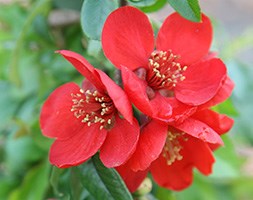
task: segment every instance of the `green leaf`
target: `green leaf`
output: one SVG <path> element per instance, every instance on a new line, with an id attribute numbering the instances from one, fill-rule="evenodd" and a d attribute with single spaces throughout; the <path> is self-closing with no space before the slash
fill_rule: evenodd
<path id="1" fill-rule="evenodd" d="M 59 9 L 67 9 L 80 10 L 80 8 L 82 4 L 83 0 L 76 0 L 72 1 L 66 0 L 54 0 L 52 1 L 54 6 Z"/>
<path id="2" fill-rule="evenodd" d="M 114 0 L 95 0 L 97 1 L 91 0 L 85 0 L 82 6 L 81 13 L 81 24 L 83 32 L 90 38 L 96 40 L 100 40 L 100 38 L 102 30 L 103 25 L 107 17 L 111 12 L 117 8 L 117 2 Z"/>
<path id="3" fill-rule="evenodd" d="M 238 169 L 239 169 L 242 162 L 242 161 L 243 160 L 238 157 L 233 144 L 231 140 L 228 136 L 229 135 L 223 135 L 222 138 L 223 140 L 225 145 L 217 150 L 216 149 L 215 154 L 216 162 L 213 169 L 213 173 L 210 176 L 210 177 L 215 178 L 221 178 L 225 180 L 230 178 L 230 179 L 239 177 L 239 173 L 240 173 Z"/>
<path id="4" fill-rule="evenodd" d="M 30 163 L 34 163 L 45 157 L 45 152 L 40 149 L 34 142 L 31 137 L 27 136 L 23 137 L 21 137 L 16 139 L 14 138 L 9 139 L 6 143 L 6 150 L 5 148 L 6 154 L 6 164 L 9 170 L 14 174 L 18 174 L 27 167 Z"/>
<path id="5" fill-rule="evenodd" d="M 15 188 L 19 181 L 14 178 L 11 177 L 7 175 L 8 176 L 2 176 L 0 172 L 0 199 L 0 200 L 9 199 L 7 198 L 13 189 L 14 188 Z"/>
<path id="6" fill-rule="evenodd" d="M 160 200 L 176 200 L 176 199 L 173 193 L 171 193 L 173 192 L 169 190 L 161 187 L 158 187 L 156 191 L 156 193 L 155 197 Z"/>
<path id="7" fill-rule="evenodd" d="M 19 72 L 19 60 L 21 52 L 23 49 L 23 47 L 27 33 L 30 29 L 31 28 L 31 24 L 37 16 L 39 14 L 41 14 L 47 12 L 50 7 L 50 0 L 42 0 L 35 3 L 34 2 L 34 6 L 31 10 L 31 11 L 27 17 L 21 30 L 16 42 L 15 47 L 12 54 L 12 57 L 10 65 L 9 76 L 10 79 L 15 85 L 20 86 L 21 86 L 21 82 Z"/>
<path id="8" fill-rule="evenodd" d="M 213 108 L 214 111 L 221 113 L 225 113 L 226 115 L 233 116 L 237 116 L 239 115 L 238 112 L 233 104 L 232 100 L 231 99 L 230 97 L 229 99 L 228 99 L 220 104 L 219 104 L 214 107 Z"/>
<path id="9" fill-rule="evenodd" d="M 13 96 L 11 93 L 12 85 L 7 82 L 1 81 L 0 82 L 0 93 L 5 95 L 0 95 L 0 111 L 1 109 L 0 116 L 0 121 L 1 121 L 0 125 L 0 129 L 2 129 L 7 126 L 15 112 L 18 107 L 18 99 L 13 98 Z M 3 64 L 2 66 L 4 66 Z"/>
<path id="10" fill-rule="evenodd" d="M 64 197 L 65 195 L 62 188 L 60 186 L 60 179 L 63 175 L 66 170 L 65 169 L 61 169 L 53 166 L 52 169 L 50 176 L 50 181 L 49 179 L 52 189 L 53 187 L 53 191 L 56 196 L 60 198 Z"/>
<path id="11" fill-rule="evenodd" d="M 161 0 L 128 0 L 129 4 L 133 6 L 140 7 L 144 7 L 151 6 L 158 2 L 159 1 Z"/>
<path id="12" fill-rule="evenodd" d="M 115 170 L 111 168 L 107 168 L 103 165 L 99 159 L 99 158 L 98 154 L 93 157 L 91 161 L 79 167 L 81 174 L 81 181 L 86 190 L 96 199 L 117 200 L 133 200 L 133 199 L 130 193 L 127 189 L 119 174 Z"/>
<path id="13" fill-rule="evenodd" d="M 165 6 L 167 2 L 167 0 L 158 0 L 155 2 L 156 3 L 150 6 L 142 7 L 141 10 L 146 13 L 154 12 L 159 10 Z"/>
<path id="14" fill-rule="evenodd" d="M 45 162 L 31 169 L 26 175 L 22 183 L 22 185 L 12 192 L 9 198 L 7 199 L 12 200 L 19 200 L 23 199 L 28 200 L 40 200 L 44 199 L 44 196 L 46 192 L 46 190 L 48 186 L 48 182 L 49 168 L 50 170 L 49 163 Z"/>
<path id="15" fill-rule="evenodd" d="M 74 168 L 71 168 L 70 175 L 70 187 L 71 195 L 71 199 L 80 200 L 85 198 L 82 198 L 84 192 L 86 192 L 86 199 L 89 195 L 87 191 L 83 191 L 83 189 L 82 185 L 80 181 L 80 178 L 78 170 Z"/>
<path id="16" fill-rule="evenodd" d="M 187 19 L 194 22 L 200 22 L 201 20 L 201 11 L 199 5 L 198 0 L 168 0 L 169 4 L 182 16 Z"/>

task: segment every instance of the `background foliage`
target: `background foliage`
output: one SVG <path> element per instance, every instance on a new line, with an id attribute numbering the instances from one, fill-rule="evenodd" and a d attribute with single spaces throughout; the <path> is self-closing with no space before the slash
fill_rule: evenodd
<path id="1" fill-rule="evenodd" d="M 215 153 L 217 162 L 214 167 L 214 173 L 208 177 L 204 177 L 196 172 L 194 184 L 189 188 L 181 192 L 172 192 L 159 187 L 153 183 L 153 188 L 150 193 L 149 187 L 150 183 L 148 179 L 145 186 L 132 197 L 114 169 L 106 169 L 95 155 L 88 163 L 75 168 L 67 169 L 58 169 L 51 166 L 48 162 L 48 151 L 52 141 L 42 136 L 40 130 L 38 121 L 41 105 L 46 98 L 57 86 L 70 81 L 80 83 L 82 78 L 67 62 L 53 51 L 60 49 L 69 49 L 80 53 L 90 61 L 93 65 L 106 71 L 111 77 L 115 76 L 112 65 L 106 60 L 102 53 L 100 41 L 101 28 L 106 17 L 110 12 L 126 2 L 114 0 L 72 0 L 29 0 L 25 1 L 0 1 L 0 142 L 0 200 L 12 200 L 69 199 L 114 199 L 121 200 L 134 199 L 185 200 L 210 200 L 214 199 L 231 200 L 250 200 L 253 196 L 253 149 L 253 127 L 251 123 L 253 107 L 252 103 L 253 95 L 253 84 L 252 80 L 253 70 L 251 65 L 244 56 L 245 49 L 253 49 L 253 27 L 231 39 L 229 31 L 219 24 L 219 19 L 212 15 L 215 26 L 215 40 L 212 49 L 220 51 L 220 56 L 228 66 L 229 72 L 236 85 L 234 93 L 229 100 L 214 109 L 227 114 L 235 118 L 235 126 L 229 134 L 224 136 L 225 146 Z M 200 21 L 200 7 L 198 1 L 182 0 L 127 0 L 128 4 L 138 7 L 145 12 L 149 13 L 155 28 L 159 28 L 159 23 L 156 19 L 161 8 L 167 16 L 171 10 L 169 3 L 177 11 L 185 17 L 193 21 Z"/>

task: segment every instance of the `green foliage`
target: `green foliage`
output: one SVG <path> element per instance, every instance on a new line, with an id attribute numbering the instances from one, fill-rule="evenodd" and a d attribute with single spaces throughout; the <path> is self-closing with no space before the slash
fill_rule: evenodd
<path id="1" fill-rule="evenodd" d="M 29 15 L 25 21 L 17 40 L 13 52 L 12 60 L 10 64 L 10 72 L 9 77 L 10 75 L 10 80 L 17 85 L 21 85 L 21 81 L 18 74 L 19 74 L 18 69 L 18 64 L 19 60 L 20 52 L 23 46 L 23 41 L 25 41 L 25 37 L 30 25 L 37 15 L 43 13 L 47 12 L 49 8 L 50 4 L 50 0 L 41 0 L 37 2 L 32 9 L 32 11 Z"/>
<path id="2" fill-rule="evenodd" d="M 50 164 L 47 163 L 49 162 L 45 162 L 41 164 L 29 170 L 29 171 L 24 178 L 21 185 L 13 191 L 10 195 L 8 199 L 11 200 L 19 200 L 21 199 L 32 200 L 36 199 L 40 200 L 44 199 L 46 189 L 48 186 L 49 165 Z"/>
<path id="3" fill-rule="evenodd" d="M 150 6 L 142 7 L 141 8 L 142 11 L 147 13 L 152 12 L 158 11 L 159 10 L 165 6 L 167 2 L 167 0 L 157 0 L 154 4 Z"/>
<path id="4" fill-rule="evenodd" d="M 99 158 L 98 154 L 92 158 L 92 162 L 86 163 L 82 165 L 79 167 L 81 179 L 83 185 L 92 196 L 95 199 L 122 200 L 132 200 L 132 197 L 116 170 L 107 168 L 103 165 Z"/>
<path id="5" fill-rule="evenodd" d="M 147 7 L 155 5 L 159 0 L 128 0 L 129 4 L 133 6 L 140 7 Z"/>
<path id="6" fill-rule="evenodd" d="M 198 0 L 168 0 L 169 4 L 181 15 L 187 19 L 192 21 L 195 22 L 200 22 L 201 20 L 201 13 L 199 5 Z"/>
<path id="7" fill-rule="evenodd" d="M 53 0 L 53 6 L 54 6 L 59 9 L 67 9 L 80 10 L 82 4 L 84 0 L 70 0 L 72 1 L 66 0 Z"/>
<path id="8" fill-rule="evenodd" d="M 95 0 L 97 1 L 91 0 L 85 0 L 82 7 L 81 14 L 81 24 L 83 32 L 90 38 L 96 40 L 100 40 L 103 25 L 107 16 L 115 9 L 117 8 L 117 4 L 116 0 Z"/>
<path id="9" fill-rule="evenodd" d="M 25 5 L 18 3 L 12 3 L 8 5 L 0 5 L 0 131 L 0 200 L 14 200 L 25 199 L 30 200 L 56 199 L 65 200 L 69 199 L 80 200 L 112 199 L 127 200 L 133 199 L 117 172 L 113 169 L 105 168 L 97 155 L 87 162 L 77 167 L 69 169 L 60 169 L 50 166 L 48 159 L 48 152 L 53 140 L 43 136 L 39 126 L 39 115 L 41 106 L 47 97 L 55 88 L 64 83 L 71 81 L 81 83 L 82 78 L 71 65 L 53 51 L 60 49 L 69 49 L 81 53 L 95 66 L 105 71 L 113 77 L 114 68 L 104 57 L 101 47 L 100 37 L 103 24 L 108 14 L 118 7 L 120 1 L 112 0 L 76 0 L 72 1 L 64 0 L 37 0 Z M 181 192 L 173 192 L 157 186 L 153 181 L 154 188 L 151 193 L 138 196 L 138 200 L 145 199 L 174 200 L 211 200 L 215 199 L 228 200 L 251 199 L 253 195 L 253 179 L 244 170 L 244 159 L 237 156 L 237 149 L 247 145 L 251 147 L 253 143 L 251 120 L 252 113 L 253 85 L 252 81 L 253 71 L 250 64 L 238 58 L 238 54 L 244 50 L 253 47 L 252 29 L 232 41 L 228 40 L 226 44 L 219 47 L 221 51 L 221 57 L 225 60 L 232 78 L 236 84 L 235 91 L 230 99 L 215 107 L 214 110 L 235 117 L 235 126 L 229 137 L 223 136 L 225 146 L 215 152 L 216 163 L 213 169 L 213 173 L 209 178 L 195 172 L 193 186 Z M 168 1 L 175 10 L 188 19 L 194 21 L 200 21 L 200 9 L 197 0 L 127 0 L 129 4 L 137 7 L 146 12 L 154 12 L 160 10 Z M 81 12 L 81 26 L 76 22 L 62 26 L 54 26 L 47 21 L 50 14 L 55 11 L 55 7 L 64 13 L 64 9 L 74 9 Z"/>

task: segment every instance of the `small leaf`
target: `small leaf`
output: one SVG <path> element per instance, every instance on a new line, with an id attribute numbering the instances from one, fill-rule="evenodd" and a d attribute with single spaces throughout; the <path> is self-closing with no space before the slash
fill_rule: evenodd
<path id="1" fill-rule="evenodd" d="M 161 187 L 157 187 L 156 194 L 157 195 L 155 195 L 157 199 L 162 200 L 176 200 L 176 199 L 173 192 L 167 189 Z"/>
<path id="2" fill-rule="evenodd" d="M 159 0 L 128 0 L 129 4 L 133 6 L 140 7 L 145 7 L 154 5 L 156 2 L 161 1 Z"/>
<path id="3" fill-rule="evenodd" d="M 179 14 L 185 18 L 194 22 L 200 22 L 201 20 L 201 13 L 199 5 L 198 0 L 168 0 L 169 3 Z"/>
<path id="4" fill-rule="evenodd" d="M 93 157 L 91 161 L 79 167 L 81 174 L 81 181 L 86 190 L 96 199 L 117 200 L 133 200 L 133 199 L 130 193 L 127 189 L 119 174 L 115 170 L 111 168 L 107 168 L 103 165 L 99 159 L 98 154 Z"/>
<path id="5" fill-rule="evenodd" d="M 114 0 L 95 0 L 97 1 L 91 0 L 85 0 L 82 6 L 81 13 L 81 24 L 83 32 L 90 38 L 96 40 L 100 40 L 100 38 L 102 30 L 103 25 L 107 17 L 111 12 L 117 8 L 117 2 Z"/>
<path id="6" fill-rule="evenodd" d="M 67 9 L 80 10 L 80 8 L 82 4 L 82 1 L 84 0 L 76 0 L 72 1 L 66 0 L 53 0 L 52 2 L 55 7 L 59 9 Z"/>
<path id="7" fill-rule="evenodd" d="M 141 10 L 146 13 L 148 13 L 155 12 L 159 10 L 165 6 L 167 2 L 167 0 L 158 0 L 155 2 L 156 3 L 150 6 L 142 7 Z"/>
<path id="8" fill-rule="evenodd" d="M 61 169 L 53 166 L 52 169 L 50 177 L 50 180 L 49 180 L 52 187 L 55 195 L 60 198 L 64 196 L 64 192 L 63 194 L 62 189 L 60 192 L 60 178 L 65 171 L 65 169 Z"/>
<path id="9" fill-rule="evenodd" d="M 213 108 L 214 111 L 221 113 L 225 113 L 226 115 L 233 116 L 235 117 L 239 115 L 238 110 L 237 112 L 235 105 L 234 107 L 233 102 L 231 98 L 230 98 L 225 101 L 219 104 L 214 107 Z"/>

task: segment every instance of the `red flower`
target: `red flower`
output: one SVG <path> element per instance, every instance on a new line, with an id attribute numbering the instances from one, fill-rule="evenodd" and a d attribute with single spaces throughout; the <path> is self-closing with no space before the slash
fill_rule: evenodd
<path id="1" fill-rule="evenodd" d="M 226 67 L 220 59 L 216 58 L 209 58 L 208 54 L 212 38 L 212 29 L 210 21 L 205 15 L 202 15 L 202 23 L 196 23 L 186 20 L 176 13 L 169 16 L 164 22 L 158 33 L 157 39 L 155 43 L 152 27 L 146 15 L 137 9 L 132 7 L 127 6 L 118 9 L 110 14 L 105 23 L 102 34 L 102 44 L 105 55 L 114 65 L 122 70 L 122 76 L 124 88 L 130 99 L 141 112 L 154 118 L 167 121 L 172 114 L 172 109 L 170 104 L 168 104 L 168 97 L 175 97 L 178 101 L 192 107 L 201 105 L 211 100 L 220 88 L 226 78 Z"/>
<path id="2" fill-rule="evenodd" d="M 219 136 L 220 135 L 228 131 L 233 125 L 233 120 L 226 116 L 207 109 L 197 112 L 180 125 L 170 125 L 162 124 L 156 120 L 152 120 L 142 128 L 140 138 L 135 152 L 127 163 L 117 168 L 122 177 L 131 191 L 134 192 L 145 177 L 149 170 L 157 184 L 163 187 L 174 190 L 181 190 L 187 187 L 191 184 L 193 177 L 193 168 L 196 167 L 199 171 L 205 175 L 209 175 L 212 171 L 212 166 L 215 160 L 212 154 L 212 149 L 216 148 L 223 143 L 222 142 Z M 131 180 L 135 180 L 134 184 Z"/>
<path id="3" fill-rule="evenodd" d="M 105 166 L 110 167 L 118 166 L 125 162 L 133 152 L 135 150 L 139 135 L 139 127 L 137 122 L 133 117 L 131 105 L 124 91 L 109 78 L 106 74 L 90 65 L 82 56 L 70 51 L 63 50 L 58 52 L 68 60 L 86 79 L 83 83 L 81 89 L 74 83 L 68 83 L 61 86 L 54 91 L 48 98 L 44 104 L 41 112 L 40 123 L 43 134 L 48 137 L 57 138 L 51 146 L 50 155 L 50 162 L 58 167 L 64 168 L 77 165 L 87 160 L 100 149 L 100 157 Z"/>

